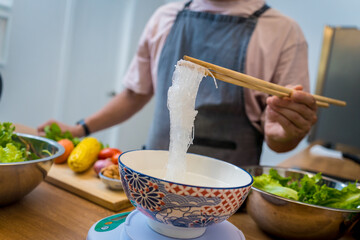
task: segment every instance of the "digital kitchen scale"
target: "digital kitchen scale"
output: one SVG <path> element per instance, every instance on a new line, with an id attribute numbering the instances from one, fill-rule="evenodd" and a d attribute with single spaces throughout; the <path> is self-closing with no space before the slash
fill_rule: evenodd
<path id="1" fill-rule="evenodd" d="M 87 240 L 151 240 L 173 240 L 176 238 L 167 237 L 156 232 L 149 227 L 147 221 L 147 217 L 135 209 L 134 211 L 130 212 L 122 213 L 107 217 L 95 223 L 90 229 L 87 236 Z M 226 240 L 245 240 L 243 233 L 228 221 L 223 221 L 223 222 L 209 226 L 203 235 L 196 238 L 191 238 L 194 240 L 217 240 L 221 239 Z"/>

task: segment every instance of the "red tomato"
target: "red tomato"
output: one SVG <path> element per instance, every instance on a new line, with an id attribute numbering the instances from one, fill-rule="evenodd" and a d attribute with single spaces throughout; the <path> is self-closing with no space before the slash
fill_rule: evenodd
<path id="1" fill-rule="evenodd" d="M 115 148 L 105 148 L 101 150 L 98 155 L 98 159 L 101 159 L 112 158 L 112 156 L 118 153 L 122 153 L 121 152 L 119 149 Z"/>
<path id="2" fill-rule="evenodd" d="M 122 152 L 118 153 L 115 153 L 117 154 L 113 155 L 111 159 L 114 164 L 118 164 L 118 159 Z"/>

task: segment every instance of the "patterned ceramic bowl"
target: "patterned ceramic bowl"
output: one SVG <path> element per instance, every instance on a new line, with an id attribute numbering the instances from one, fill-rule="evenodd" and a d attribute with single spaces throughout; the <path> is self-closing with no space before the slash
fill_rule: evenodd
<path id="1" fill-rule="evenodd" d="M 186 178 L 195 184 L 183 184 L 176 181 L 164 181 L 168 158 L 168 151 L 152 150 L 137 150 L 123 153 L 119 158 L 119 165 L 121 178 L 124 190 L 133 205 L 141 212 L 148 217 L 148 224 L 154 230 L 164 235 L 177 238 L 194 238 L 202 235 L 205 231 L 207 226 L 224 221 L 237 211 L 246 198 L 253 182 L 252 176 L 244 170 L 231 164 L 216 159 L 194 154 L 187 154 L 186 165 L 187 165 Z"/>

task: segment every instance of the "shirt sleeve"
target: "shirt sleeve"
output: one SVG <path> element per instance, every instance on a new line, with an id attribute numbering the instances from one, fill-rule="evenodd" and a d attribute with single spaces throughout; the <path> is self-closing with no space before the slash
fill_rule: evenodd
<path id="1" fill-rule="evenodd" d="M 302 85 L 304 90 L 309 92 L 308 55 L 308 46 L 305 38 L 299 25 L 291 19 L 285 18 L 274 11 L 269 11 L 269 16 L 262 21 L 259 21 L 258 25 L 254 32 L 253 37 L 249 45 L 246 70 L 249 75 L 283 86 L 289 86 Z M 248 89 L 244 89 L 246 112 L 250 121 L 254 127 L 263 133 L 263 129 L 265 117 L 266 99 L 269 95 L 261 92 Z"/>
<path id="2" fill-rule="evenodd" d="M 310 89 L 309 84 L 308 63 L 307 58 L 308 60 L 308 47 L 306 42 L 303 42 L 292 46 L 282 52 L 273 78 L 273 82 L 279 85 L 285 86 L 289 85 L 292 86 L 299 85 L 299 84 L 303 86 L 303 90 L 309 92 Z"/>
<path id="3" fill-rule="evenodd" d="M 297 85 L 301 85 L 303 87 L 303 91 L 308 92 L 310 91 L 309 81 L 308 66 L 308 46 L 306 42 L 294 45 L 289 48 L 284 50 L 281 54 L 281 56 L 272 80 L 273 83 L 283 86 L 292 87 Z M 265 113 L 263 110 L 261 117 L 261 127 L 262 132 L 265 120 Z"/>
<path id="4" fill-rule="evenodd" d="M 178 12 L 183 8 L 183 1 L 179 2 L 169 3 L 158 8 L 149 20 L 140 39 L 136 53 L 124 78 L 123 83 L 126 88 L 130 89 L 139 94 L 154 94 L 156 87 L 158 62 L 161 52 L 168 34 L 174 22 Z"/>
<path id="5" fill-rule="evenodd" d="M 149 94 L 153 93 L 153 89 L 151 69 L 151 62 L 149 44 L 149 40 L 153 22 L 151 18 L 145 28 L 140 39 L 136 53 L 132 60 L 128 69 L 123 79 L 123 83 L 124 87 L 129 89 L 137 93 L 142 94 Z"/>

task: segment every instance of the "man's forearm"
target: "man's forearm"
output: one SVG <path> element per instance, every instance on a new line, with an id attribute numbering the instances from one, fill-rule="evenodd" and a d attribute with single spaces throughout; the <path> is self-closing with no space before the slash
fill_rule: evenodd
<path id="1" fill-rule="evenodd" d="M 85 121 L 91 133 L 105 129 L 120 123 L 124 122 L 144 107 L 152 97 L 152 94 L 146 95 L 137 94 L 130 90 L 126 89 L 118 94 L 106 105 L 102 109 L 91 116 L 87 117 Z"/>

